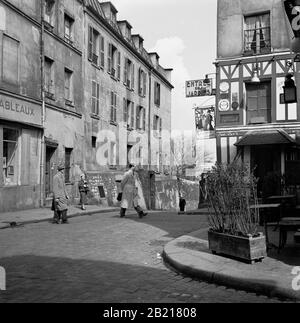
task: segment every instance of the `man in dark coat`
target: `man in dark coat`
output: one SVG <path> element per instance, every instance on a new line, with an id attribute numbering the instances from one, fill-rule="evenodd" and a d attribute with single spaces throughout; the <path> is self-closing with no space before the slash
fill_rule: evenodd
<path id="1" fill-rule="evenodd" d="M 57 215 L 56 216 L 56 223 L 59 223 L 59 219 L 61 219 L 62 223 L 68 223 L 67 216 L 67 212 L 68 208 L 67 201 L 69 198 L 66 191 L 65 182 L 64 171 L 65 167 L 63 165 L 59 165 L 57 174 L 54 176 L 53 181 L 53 191 L 55 207 Z"/>

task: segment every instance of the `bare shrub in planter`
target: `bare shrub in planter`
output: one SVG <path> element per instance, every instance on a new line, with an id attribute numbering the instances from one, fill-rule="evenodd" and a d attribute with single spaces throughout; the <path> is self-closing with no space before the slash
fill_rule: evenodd
<path id="1" fill-rule="evenodd" d="M 235 162 L 228 165 L 217 164 L 207 176 L 207 194 L 210 207 L 209 223 L 212 231 L 220 233 L 227 233 L 234 236 L 254 237 L 258 236 L 259 216 L 259 211 L 255 208 L 250 210 L 250 205 L 258 204 L 256 186 L 257 181 L 253 174 L 250 170 L 248 166 Z"/>
<path id="2" fill-rule="evenodd" d="M 257 194 L 257 181 L 248 167 L 242 164 L 233 163 L 229 165 L 217 164 L 207 176 L 207 193 L 210 206 L 210 213 L 209 217 L 210 229 L 208 233 L 209 247 L 211 252 L 233 257 L 253 263 L 266 257 L 266 244 L 265 237 L 262 233 L 258 232 L 259 220 L 259 213 L 257 208 L 250 208 L 250 205 L 258 205 Z"/>

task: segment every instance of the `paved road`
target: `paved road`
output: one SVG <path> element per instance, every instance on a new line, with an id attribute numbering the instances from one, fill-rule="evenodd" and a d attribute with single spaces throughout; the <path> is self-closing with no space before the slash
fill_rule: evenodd
<path id="1" fill-rule="evenodd" d="M 206 218 L 198 215 L 185 216 L 168 213 L 158 213 L 152 214 L 141 220 L 135 215 L 130 215 L 122 220 L 115 214 L 109 213 L 72 219 L 69 225 L 54 225 L 47 223 L 34 224 L 12 229 L 0 230 L 0 266 L 6 267 L 7 275 L 7 292 L 0 292 L 0 302 L 92 302 L 109 303 L 187 303 L 236 302 L 279 302 L 279 300 L 231 289 L 186 278 L 165 267 L 160 257 L 164 245 L 169 241 L 177 237 L 206 226 Z"/>

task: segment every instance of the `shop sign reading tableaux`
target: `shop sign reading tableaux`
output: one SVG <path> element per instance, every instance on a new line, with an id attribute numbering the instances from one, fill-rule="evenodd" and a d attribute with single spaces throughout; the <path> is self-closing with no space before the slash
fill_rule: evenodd
<path id="1" fill-rule="evenodd" d="M 0 117 L 9 120 L 25 123 L 37 125 L 41 126 L 41 108 L 39 105 L 25 101 L 10 97 L 6 96 L 0 94 Z"/>

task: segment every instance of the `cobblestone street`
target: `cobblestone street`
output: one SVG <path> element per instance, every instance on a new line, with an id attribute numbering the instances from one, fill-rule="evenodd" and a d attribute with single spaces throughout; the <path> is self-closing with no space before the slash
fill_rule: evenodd
<path id="1" fill-rule="evenodd" d="M 160 256 L 164 245 L 175 238 L 206 226 L 206 216 L 192 215 L 178 215 L 174 213 L 152 213 L 140 221 L 134 213 L 121 220 L 115 213 L 111 213 L 70 219 L 70 225 L 53 225 L 49 223 L 34 224 L 0 231 L 0 265 L 6 269 L 7 277 L 7 292 L 0 292 L 0 302 L 55 302 L 148 303 L 186 303 L 231 302 L 280 302 L 280 300 L 214 285 L 186 278 L 165 267 Z"/>

